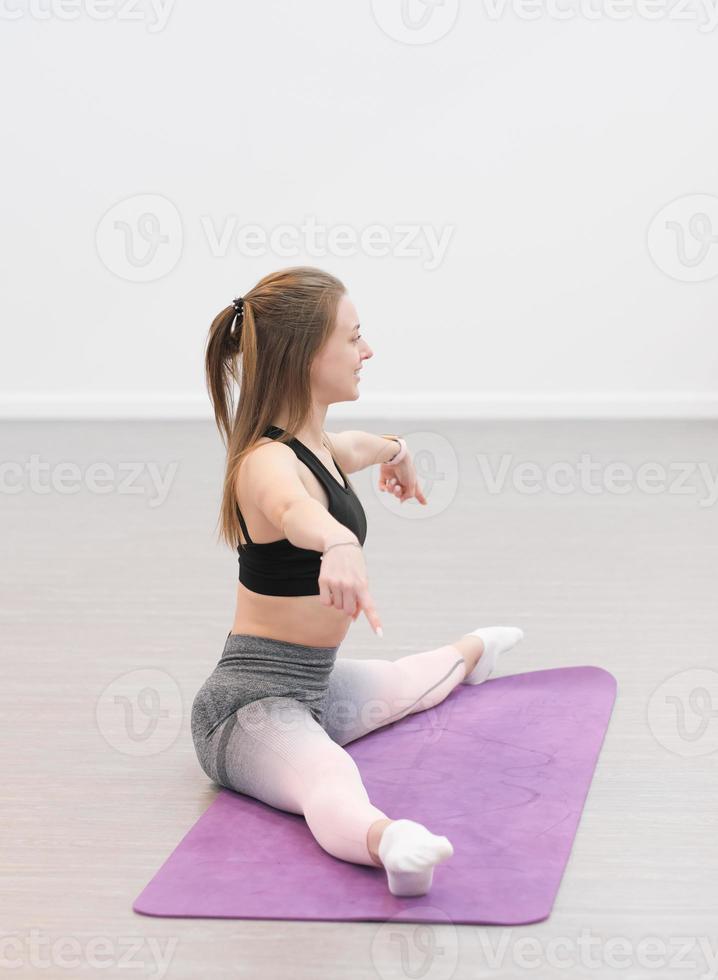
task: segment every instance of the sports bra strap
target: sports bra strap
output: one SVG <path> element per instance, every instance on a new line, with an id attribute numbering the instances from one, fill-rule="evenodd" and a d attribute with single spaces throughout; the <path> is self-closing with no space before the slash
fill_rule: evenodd
<path id="1" fill-rule="evenodd" d="M 253 544 L 247 528 L 246 523 L 242 515 L 238 504 L 237 503 L 236 508 L 240 524 L 247 543 Z M 264 430 L 263 436 L 270 436 L 273 440 L 276 436 L 270 434 L 273 430 L 277 433 L 281 432 L 282 430 L 275 426 L 271 425 Z"/>
<path id="2" fill-rule="evenodd" d="M 240 509 L 237 504 L 237 512 L 241 527 L 245 537 L 247 543 L 252 544 L 253 543 L 249 535 L 248 530 Z"/>

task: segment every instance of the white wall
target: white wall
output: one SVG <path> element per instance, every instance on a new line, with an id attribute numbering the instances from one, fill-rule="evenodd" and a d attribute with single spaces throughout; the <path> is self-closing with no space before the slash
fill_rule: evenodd
<path id="1" fill-rule="evenodd" d="M 88 0 L 43 0 L 55 10 L 46 20 L 31 6 L 4 0 L 2 66 L 5 97 L 2 214 L 2 358 L 0 362 L 0 413 L 5 417 L 210 417 L 201 360 L 208 327 L 214 314 L 271 269 L 310 262 L 344 278 L 376 355 L 363 375 L 360 400 L 332 408 L 332 416 L 718 415 L 718 185 L 715 101 L 718 32 L 708 8 L 645 0 L 646 9 L 599 0 L 556 0 L 530 21 L 513 0 L 495 17 L 495 0 L 436 7 L 423 28 L 402 27 L 399 2 L 285 2 L 195 4 L 180 0 L 154 12 L 146 0 L 131 8 L 116 0 L 100 21 Z M 328 228 L 382 226 L 394 244 L 384 258 L 325 246 L 310 252 L 301 226 L 306 219 Z M 235 234 L 244 225 L 293 226 L 299 250 L 249 256 Z M 137 216 L 150 213 L 163 240 L 147 255 Z M 396 254 L 400 226 L 414 226 L 419 256 Z M 433 259 L 422 226 L 450 236 L 443 258 Z M 426 8 L 411 0 L 417 19 Z"/>

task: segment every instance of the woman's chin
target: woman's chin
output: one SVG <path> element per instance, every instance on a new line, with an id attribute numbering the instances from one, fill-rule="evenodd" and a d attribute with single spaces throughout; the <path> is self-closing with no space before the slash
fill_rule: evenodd
<path id="1" fill-rule="evenodd" d="M 352 389 L 341 395 L 338 393 L 329 404 L 339 403 L 349 401 L 358 400 L 360 395 L 359 386 L 355 384 Z"/>

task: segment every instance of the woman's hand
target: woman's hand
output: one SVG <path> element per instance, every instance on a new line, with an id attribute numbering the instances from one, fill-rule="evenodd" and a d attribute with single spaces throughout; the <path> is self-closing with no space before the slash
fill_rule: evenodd
<path id="1" fill-rule="evenodd" d="M 368 589 L 368 582 L 362 548 L 351 543 L 341 544 L 337 542 L 335 547 L 328 547 L 322 557 L 318 582 L 320 590 L 320 601 L 323 605 L 332 606 L 343 611 L 355 621 L 363 609 L 372 628 L 381 636 L 382 632 L 381 624 Z"/>
<path id="2" fill-rule="evenodd" d="M 426 505 L 428 503 L 419 486 L 415 468 L 411 458 L 408 454 L 400 463 L 393 465 L 387 463 L 381 464 L 378 488 L 391 493 L 402 503 L 406 500 L 415 497 L 419 503 Z"/>

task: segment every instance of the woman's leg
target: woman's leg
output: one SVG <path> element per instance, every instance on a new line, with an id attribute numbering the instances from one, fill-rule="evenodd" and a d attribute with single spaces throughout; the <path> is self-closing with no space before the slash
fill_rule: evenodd
<path id="1" fill-rule="evenodd" d="M 385 868 L 389 890 L 396 895 L 423 895 L 431 888 L 434 866 L 452 855 L 453 849 L 448 839 L 409 819 L 391 819 L 370 801 L 353 758 L 328 735 L 305 704 L 287 697 L 266 697 L 243 706 L 218 726 L 207 740 L 197 737 L 196 746 L 202 769 L 221 785 L 256 798 L 272 806 L 303 815 L 317 842 L 329 853 L 346 861 Z"/>
<path id="2" fill-rule="evenodd" d="M 391 661 L 377 659 L 359 660 L 343 657 L 337 658 L 330 676 L 322 723 L 332 739 L 342 746 L 367 733 L 403 717 L 435 706 L 443 701 L 459 683 L 482 684 L 493 672 L 499 656 L 513 647 L 523 638 L 523 631 L 515 627 L 482 627 L 460 637 L 451 644 Z"/>
<path id="3" fill-rule="evenodd" d="M 389 821 L 385 813 L 371 803 L 355 762 L 314 719 L 306 705 L 292 698 L 268 697 L 250 703 L 239 709 L 213 733 L 208 745 L 203 748 L 203 768 L 223 786 L 251 796 L 279 809 L 303 815 L 315 839 L 329 853 L 341 859 L 365 865 L 382 866 L 378 856 L 372 856 L 367 838 L 369 828 L 379 820 Z"/>
<path id="4" fill-rule="evenodd" d="M 396 660 L 337 658 L 331 674 L 324 708 L 323 725 L 333 741 L 343 746 L 369 732 L 406 716 L 435 706 L 440 703 L 462 682 L 481 656 L 483 649 L 482 639 L 468 634 L 450 644 L 431 650 L 409 655 Z"/>

